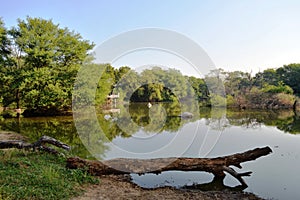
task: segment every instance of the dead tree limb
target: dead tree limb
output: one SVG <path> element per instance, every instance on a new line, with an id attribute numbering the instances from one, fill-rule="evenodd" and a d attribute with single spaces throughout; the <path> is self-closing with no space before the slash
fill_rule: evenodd
<path id="1" fill-rule="evenodd" d="M 87 170 L 90 174 L 95 175 L 122 174 L 137 173 L 135 174 L 153 173 L 158 174 L 164 171 L 171 171 L 175 170 L 184 171 L 203 171 L 208 172 L 214 174 L 215 178 L 223 180 L 225 177 L 225 172 L 227 172 L 237 179 L 243 186 L 248 186 L 245 182 L 242 177 L 245 176 L 250 176 L 251 172 L 238 173 L 234 169 L 228 166 L 233 166 L 237 167 L 241 169 L 241 163 L 253 160 L 255 160 L 260 157 L 267 155 L 273 151 L 268 147 L 263 148 L 258 148 L 241 153 L 221 157 L 213 158 L 167 158 L 145 159 L 133 159 L 121 158 L 103 161 L 92 161 L 74 157 L 68 158 L 67 163 L 67 167 L 72 169 L 81 168 Z"/>
<path id="2" fill-rule="evenodd" d="M 35 142 L 33 143 L 29 143 L 19 140 L 12 140 L 0 141 L 0 149 L 6 149 L 13 148 L 29 150 L 31 149 L 36 150 L 40 150 L 55 154 L 59 154 L 60 153 L 56 150 L 50 147 L 46 146 L 46 144 L 50 144 L 55 146 L 66 150 L 70 150 L 70 148 L 68 145 L 61 142 L 51 137 L 47 136 L 43 136 Z"/>

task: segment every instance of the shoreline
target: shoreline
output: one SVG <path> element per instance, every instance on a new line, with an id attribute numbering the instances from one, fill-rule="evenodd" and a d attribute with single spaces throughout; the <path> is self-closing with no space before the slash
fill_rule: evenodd
<path id="1" fill-rule="evenodd" d="M 107 199 L 164 199 L 194 199 L 215 200 L 217 199 L 222 200 L 226 199 L 231 200 L 247 199 L 252 200 L 257 200 L 262 199 L 254 194 L 245 192 L 241 190 L 231 190 L 227 189 L 219 191 L 204 191 L 197 189 L 180 189 L 174 187 L 166 186 L 155 188 L 143 188 L 136 184 L 132 182 L 130 175 L 104 175 L 95 177 L 99 179 L 99 183 L 93 184 L 86 184 L 78 188 L 80 195 L 75 197 L 71 198 L 72 200 Z M 23 136 L 17 133 L 12 132 L 8 131 L 0 131 L 0 140 L 27 140 Z"/>
<path id="2" fill-rule="evenodd" d="M 72 198 L 72 200 L 84 200 L 91 199 L 95 200 L 106 199 L 144 199 L 148 200 L 157 199 L 189 199 L 216 200 L 238 200 L 242 199 L 253 200 L 259 200 L 263 199 L 254 194 L 241 191 L 232 191 L 228 190 L 218 191 L 205 191 L 190 189 L 179 189 L 172 187 L 167 186 L 163 187 L 153 188 L 143 188 L 134 183 L 132 183 L 129 175 L 104 175 L 99 177 L 99 184 L 95 185 L 87 185 L 82 188 L 85 191 L 83 195 L 76 197 Z"/>

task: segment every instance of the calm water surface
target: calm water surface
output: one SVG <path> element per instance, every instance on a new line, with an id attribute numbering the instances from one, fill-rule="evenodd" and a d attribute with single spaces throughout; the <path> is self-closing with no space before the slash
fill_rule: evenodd
<path id="1" fill-rule="evenodd" d="M 245 111 L 197 109 L 190 111 L 194 114 L 194 118 L 184 119 L 177 116 L 185 109 L 171 104 L 157 104 L 149 109 L 145 104 L 132 104 L 118 109 L 97 113 L 97 124 L 84 117 L 74 124 L 73 117 L 38 118 L 5 119 L 0 122 L 0 129 L 19 132 L 33 141 L 44 135 L 52 136 L 72 146 L 72 153 L 87 158 L 109 159 L 120 157 L 148 158 L 177 156 L 192 157 L 214 157 L 237 153 L 258 147 L 270 146 L 273 151 L 270 155 L 242 164 L 242 169 L 235 169 L 240 172 L 253 171 L 252 176 L 244 178 L 249 186 L 245 191 L 253 193 L 261 197 L 271 199 L 299 199 L 300 195 L 299 185 L 300 177 L 298 173 L 300 165 L 300 116 L 289 110 L 277 111 Z M 186 185 L 209 183 L 214 178 L 211 174 L 200 172 L 165 172 L 160 175 L 151 174 L 140 176 L 132 174 L 134 182 L 144 187 L 155 187 L 167 185 L 179 187 Z M 225 185 L 232 187 L 240 184 L 228 174 L 225 179 Z M 90 128 L 86 133 L 77 135 L 84 126 Z M 87 149 L 92 150 L 92 156 Z"/>

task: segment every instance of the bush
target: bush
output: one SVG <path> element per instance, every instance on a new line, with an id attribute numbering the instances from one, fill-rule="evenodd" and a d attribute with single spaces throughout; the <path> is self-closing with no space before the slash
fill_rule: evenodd
<path id="1" fill-rule="evenodd" d="M 210 99 L 211 105 L 211 106 L 218 107 L 226 107 L 226 98 L 225 98 L 221 96 L 216 94 L 212 94 Z"/>
<path id="2" fill-rule="evenodd" d="M 278 103 L 278 106 L 288 108 L 292 108 L 296 99 L 294 95 L 282 93 L 281 93 L 274 95 L 274 99 L 276 99 Z"/>
<path id="3" fill-rule="evenodd" d="M 228 107 L 237 107 L 239 105 L 237 101 L 237 99 L 236 99 L 231 95 L 227 95 L 226 98 L 226 102 Z"/>
<path id="4" fill-rule="evenodd" d="M 262 89 L 263 92 L 268 93 L 276 94 L 279 93 L 289 94 L 293 94 L 293 89 L 290 87 L 286 85 L 285 85 L 281 82 L 280 81 L 278 86 L 266 84 Z"/>

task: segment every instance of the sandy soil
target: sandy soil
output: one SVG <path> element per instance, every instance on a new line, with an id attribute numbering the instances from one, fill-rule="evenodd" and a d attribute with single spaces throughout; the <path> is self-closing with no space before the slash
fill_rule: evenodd
<path id="1" fill-rule="evenodd" d="M 220 200 L 252 200 L 261 199 L 256 196 L 252 194 L 242 192 L 224 191 L 213 191 L 207 192 L 192 190 L 181 190 L 169 187 L 165 187 L 153 189 L 146 189 L 142 188 L 137 185 L 130 182 L 128 177 L 121 175 L 118 176 L 114 175 L 107 176 L 103 176 L 99 177 L 101 182 L 97 185 L 92 185 L 86 186 L 82 189 L 85 191 L 83 195 L 79 197 L 74 198 L 73 200 L 95 200 L 112 199 L 116 200 L 131 199 L 143 199 L 147 200 L 158 199 L 187 199 Z"/>

